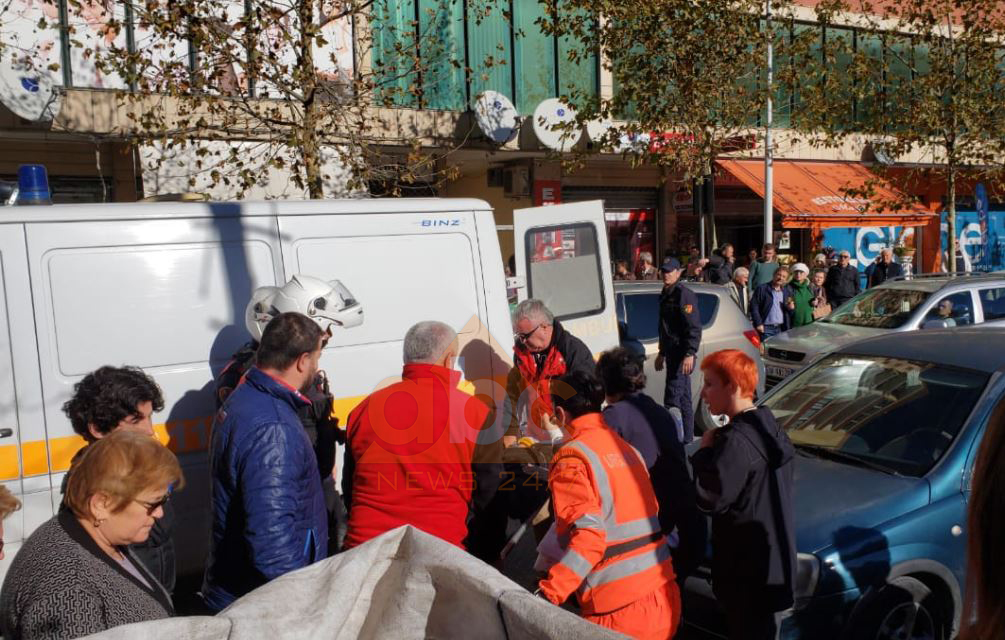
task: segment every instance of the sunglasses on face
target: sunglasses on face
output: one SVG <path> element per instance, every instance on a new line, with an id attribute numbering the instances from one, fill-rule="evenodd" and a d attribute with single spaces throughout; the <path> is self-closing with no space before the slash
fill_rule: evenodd
<path id="1" fill-rule="evenodd" d="M 145 508 L 148 516 L 152 516 L 158 509 L 164 507 L 169 501 L 171 497 L 170 492 L 155 502 L 150 502 L 134 499 L 134 501 Z"/>
<path id="2" fill-rule="evenodd" d="M 514 338 L 521 343 L 525 343 L 535 332 L 543 326 L 541 323 L 528 332 L 522 333 L 518 332 L 514 334 Z"/>

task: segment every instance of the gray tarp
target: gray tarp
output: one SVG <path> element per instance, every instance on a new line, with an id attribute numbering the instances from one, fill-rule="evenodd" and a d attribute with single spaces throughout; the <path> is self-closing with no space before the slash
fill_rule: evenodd
<path id="1" fill-rule="evenodd" d="M 597 638 L 621 638 L 533 595 L 494 569 L 456 547 L 412 527 L 401 527 L 347 552 L 275 580 L 245 596 L 214 617 L 184 617 L 127 625 L 88 637 L 105 640 L 174 640 L 178 638 L 216 640 L 355 639 L 465 638 L 527 640 L 546 638 L 578 640 Z"/>

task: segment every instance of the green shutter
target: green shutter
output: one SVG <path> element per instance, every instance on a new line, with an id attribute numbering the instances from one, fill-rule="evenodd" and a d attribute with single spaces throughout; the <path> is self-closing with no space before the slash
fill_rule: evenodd
<path id="1" fill-rule="evenodd" d="M 558 66 L 559 94 L 572 96 L 579 92 L 595 97 L 599 91 L 598 62 L 596 51 L 590 48 L 577 37 L 569 35 L 564 35 L 558 38 Z M 583 30 L 592 33 L 595 28 L 595 21 L 589 18 L 585 11 L 580 11 L 576 14 L 568 15 L 564 20 L 584 19 L 587 27 Z M 572 14 L 562 8 L 560 3 L 560 20 L 566 14 Z M 576 57 L 575 61 L 571 60 L 569 56 Z"/>
<path id="2" fill-rule="evenodd" d="M 393 105 L 418 107 L 419 79 L 415 67 L 416 30 L 414 0 L 376 0 L 372 6 L 371 19 L 372 39 L 372 60 L 376 97 L 378 101 L 386 101 Z"/>
<path id="3" fill-rule="evenodd" d="M 465 110 L 466 103 L 464 33 L 464 0 L 419 0 L 420 43 L 422 66 L 422 107 L 430 109 L 453 110 Z"/>
<path id="4" fill-rule="evenodd" d="M 470 78 L 472 99 L 482 92 L 488 90 L 500 92 L 512 100 L 514 96 L 513 81 L 513 55 L 511 43 L 511 24 L 503 12 L 501 4 L 483 0 L 469 0 L 467 20 L 468 36 L 468 65 L 471 70 Z"/>
<path id="5" fill-rule="evenodd" d="M 546 8 L 536 0 L 513 0 L 513 21 L 515 45 L 516 107 L 521 114 L 530 115 L 540 102 L 556 95 L 555 38 L 542 33 L 537 21 L 546 19 Z"/>

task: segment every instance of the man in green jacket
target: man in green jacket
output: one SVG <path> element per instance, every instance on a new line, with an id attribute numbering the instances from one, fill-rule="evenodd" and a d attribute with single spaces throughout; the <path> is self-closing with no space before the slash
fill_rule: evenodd
<path id="1" fill-rule="evenodd" d="M 792 315 L 792 326 L 797 327 L 810 324 L 814 321 L 812 301 L 815 297 L 808 278 L 809 270 L 808 266 L 803 263 L 797 263 L 792 268 L 793 278 L 789 285 L 795 305 Z"/>
<path id="2" fill-rule="evenodd" d="M 779 265 L 776 254 L 776 249 L 774 245 L 770 243 L 765 243 L 762 249 L 762 258 L 752 263 L 749 267 L 749 286 L 751 291 L 756 290 L 760 285 L 771 282 Z"/>

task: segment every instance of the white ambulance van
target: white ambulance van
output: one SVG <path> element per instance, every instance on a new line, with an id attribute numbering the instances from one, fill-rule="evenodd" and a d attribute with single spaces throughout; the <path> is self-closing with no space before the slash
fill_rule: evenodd
<path id="1" fill-rule="evenodd" d="M 513 340 L 497 231 L 491 208 L 484 201 L 440 199 L 377 199 L 367 200 L 206 203 L 146 203 L 4 207 L 0 215 L 0 480 L 22 500 L 24 507 L 4 522 L 5 559 L 0 565 L 2 575 L 25 538 L 57 511 L 61 483 L 72 457 L 82 444 L 61 409 L 78 380 L 101 365 L 136 365 L 152 375 L 163 389 L 167 407 L 154 417 L 157 433 L 180 458 L 188 486 L 176 496 L 179 575 L 201 570 L 210 533 L 207 446 L 214 410 L 213 379 L 248 338 L 243 317 L 250 293 L 261 285 L 279 285 L 299 273 L 342 282 L 364 306 L 366 320 L 360 327 L 335 331 L 321 362 L 332 381 L 337 413 L 343 418 L 362 397 L 400 376 L 403 335 L 412 324 L 429 318 L 447 322 L 460 333 L 463 389 L 499 399 L 512 358 Z M 519 296 L 544 298 L 567 327 L 597 353 L 618 343 L 607 242 L 601 202 L 588 202 L 517 211 L 515 217 Z"/>

